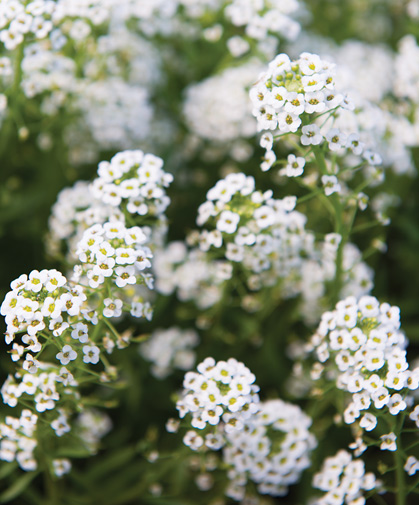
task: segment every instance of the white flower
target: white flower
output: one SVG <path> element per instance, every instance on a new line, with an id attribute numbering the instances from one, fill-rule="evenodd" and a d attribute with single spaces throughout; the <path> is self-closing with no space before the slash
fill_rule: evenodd
<path id="1" fill-rule="evenodd" d="M 83 360 L 85 363 L 89 363 L 96 364 L 99 362 L 100 352 L 99 348 L 95 345 L 91 346 L 89 345 L 85 345 L 87 346 L 83 346 L 83 354 L 84 352 Z"/>
<path id="2" fill-rule="evenodd" d="M 237 230 L 237 226 L 240 220 L 239 214 L 229 211 L 223 211 L 218 219 L 216 227 L 221 232 L 229 233 L 229 234 L 233 233 Z"/>
<path id="3" fill-rule="evenodd" d="M 65 474 L 69 473 L 71 469 L 71 464 L 70 460 L 66 459 L 55 459 L 52 461 L 54 474 L 58 477 L 60 477 Z"/>
<path id="4" fill-rule="evenodd" d="M 326 196 L 330 196 L 332 194 L 336 192 L 340 192 L 341 190 L 341 186 L 336 176 L 332 175 L 323 175 L 321 179 L 324 187 Z"/>
<path id="5" fill-rule="evenodd" d="M 71 361 L 75 360 L 77 357 L 77 352 L 73 350 L 71 346 L 69 345 L 65 345 L 62 350 L 62 351 L 57 354 L 56 357 L 61 363 L 62 365 L 66 365 Z"/>
<path id="6" fill-rule="evenodd" d="M 284 175 L 288 177 L 297 177 L 303 174 L 304 170 L 305 163 L 305 159 L 301 157 L 297 157 L 292 154 L 288 156 L 287 161 L 288 163 L 285 168 L 281 169 L 279 172 L 280 175 Z"/>
<path id="7" fill-rule="evenodd" d="M 346 147 L 346 143 L 347 141 L 346 136 L 339 130 L 335 128 L 333 128 L 327 132 L 325 137 L 326 139 L 329 143 L 329 147 L 331 151 L 338 151 Z"/>
<path id="8" fill-rule="evenodd" d="M 72 338 L 77 340 L 77 339 L 82 343 L 83 343 L 87 342 L 88 338 L 88 327 L 86 324 L 82 323 L 76 323 L 75 325 L 71 325 L 73 329 L 71 333 Z"/>
<path id="9" fill-rule="evenodd" d="M 122 300 L 117 299 L 113 300 L 109 298 L 104 299 L 104 304 L 103 315 L 106 317 L 118 317 L 122 314 L 122 310 L 123 304 Z"/>
<path id="10" fill-rule="evenodd" d="M 260 146 L 264 148 L 269 151 L 270 150 L 272 149 L 273 143 L 273 136 L 271 132 L 264 132 L 261 137 L 260 140 Z"/>
<path id="11" fill-rule="evenodd" d="M 272 166 L 276 160 L 276 156 L 273 150 L 267 150 L 264 155 L 263 160 L 260 166 L 262 171 L 268 171 Z"/>
<path id="12" fill-rule="evenodd" d="M 396 442 L 397 438 L 395 434 L 391 432 L 391 433 L 383 435 L 379 438 L 382 440 L 380 447 L 381 450 L 397 451 L 397 446 Z"/>
<path id="13" fill-rule="evenodd" d="M 410 476 L 414 475 L 418 470 L 419 472 L 419 462 L 417 458 L 413 456 L 409 456 L 406 461 L 405 466 L 404 464 L 404 469 L 408 474 Z"/>

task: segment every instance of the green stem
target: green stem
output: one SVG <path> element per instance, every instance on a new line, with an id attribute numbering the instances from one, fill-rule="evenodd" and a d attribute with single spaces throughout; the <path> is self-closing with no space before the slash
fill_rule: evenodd
<path id="1" fill-rule="evenodd" d="M 395 433 L 397 437 L 397 449 L 394 453 L 394 460 L 396 468 L 396 505 L 405 505 L 406 501 L 407 492 L 406 487 L 405 476 L 405 472 L 403 462 L 403 451 L 401 443 L 401 435 L 404 422 L 405 412 L 402 412 L 397 421 L 397 428 L 395 429 Z"/>
<path id="2" fill-rule="evenodd" d="M 402 455 L 398 448 L 394 453 L 394 458 L 396 466 L 396 505 L 405 505 L 406 492 L 405 485 L 405 474 L 403 465 Z M 398 438 L 398 444 L 400 444 L 400 438 Z"/>

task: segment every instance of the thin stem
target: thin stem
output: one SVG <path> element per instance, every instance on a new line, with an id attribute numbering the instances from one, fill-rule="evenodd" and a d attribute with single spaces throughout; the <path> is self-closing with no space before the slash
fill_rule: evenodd
<path id="1" fill-rule="evenodd" d="M 396 466 L 396 505 L 405 505 L 406 492 L 405 485 L 405 474 L 403 466 L 403 462 L 401 453 L 398 448 L 394 453 L 394 458 Z M 398 439 L 398 444 L 400 443 L 400 439 Z"/>

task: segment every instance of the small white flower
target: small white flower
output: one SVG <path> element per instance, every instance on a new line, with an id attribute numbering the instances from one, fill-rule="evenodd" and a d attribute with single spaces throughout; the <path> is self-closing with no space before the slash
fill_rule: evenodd
<path id="1" fill-rule="evenodd" d="M 77 357 L 77 352 L 73 350 L 71 346 L 69 345 L 65 345 L 62 350 L 62 351 L 57 354 L 56 357 L 61 363 L 62 365 L 66 365 L 71 361 L 75 360 Z"/>
<path id="2" fill-rule="evenodd" d="M 325 138 L 329 143 L 329 147 L 331 151 L 338 151 L 346 147 L 346 144 L 347 140 L 345 135 L 339 130 L 335 128 L 329 130 L 326 135 Z"/>
<path id="3" fill-rule="evenodd" d="M 338 192 L 338 194 L 341 190 L 341 186 L 336 176 L 332 175 L 323 175 L 321 179 L 324 187 L 326 196 L 330 196 L 332 194 Z"/>
<path id="4" fill-rule="evenodd" d="M 419 472 L 419 462 L 417 458 L 413 456 L 409 456 L 406 461 L 405 466 L 404 464 L 404 469 L 408 474 L 410 476 L 414 475 L 418 470 Z"/>
<path id="5" fill-rule="evenodd" d="M 395 434 L 391 432 L 391 433 L 383 435 L 379 438 L 382 440 L 380 447 L 381 450 L 397 451 L 397 446 L 396 442 L 397 438 Z"/>
<path id="6" fill-rule="evenodd" d="M 96 364 L 99 362 L 100 352 L 99 348 L 95 345 L 91 346 L 89 345 L 85 345 L 87 346 L 83 346 L 83 354 L 84 352 L 83 360 L 85 363 L 89 363 Z"/>
<path id="7" fill-rule="evenodd" d="M 52 461 L 54 474 L 58 477 L 60 477 L 70 472 L 71 468 L 71 464 L 70 460 L 66 459 L 56 459 Z"/>
<path id="8" fill-rule="evenodd" d="M 109 298 L 107 298 L 103 301 L 105 306 L 103 310 L 103 315 L 106 317 L 119 317 L 122 313 L 122 308 L 123 304 L 122 300 L 117 299 L 113 300 Z"/>
<path id="9" fill-rule="evenodd" d="M 229 234 L 233 233 L 237 230 L 237 226 L 240 220 L 239 214 L 229 211 L 223 211 L 220 215 L 219 219 L 218 219 L 216 227 L 220 232 L 224 232 Z"/>
<path id="10" fill-rule="evenodd" d="M 75 325 L 71 325 L 73 329 L 71 333 L 72 338 L 78 340 L 82 343 L 83 343 L 87 342 L 88 338 L 88 327 L 86 324 L 82 323 L 76 323 Z"/>
<path id="11" fill-rule="evenodd" d="M 267 150 L 264 155 L 263 160 L 260 166 L 261 170 L 265 172 L 269 170 L 272 166 L 276 160 L 276 156 L 273 150 Z"/>

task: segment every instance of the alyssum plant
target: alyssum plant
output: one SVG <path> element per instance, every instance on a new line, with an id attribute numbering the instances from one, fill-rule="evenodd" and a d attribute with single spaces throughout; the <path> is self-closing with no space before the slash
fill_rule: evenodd
<path id="1" fill-rule="evenodd" d="M 380 155 L 360 140 L 360 132 L 336 128 L 341 115 L 352 111 L 351 103 L 334 83 L 334 66 L 313 53 L 304 53 L 294 62 L 285 54 L 278 55 L 250 92 L 265 154 L 263 172 L 280 165 L 279 177 L 294 178 L 307 194 L 274 198 L 272 190 L 258 191 L 253 176 L 233 172 L 217 182 L 198 211 L 198 231 L 191 231 L 186 244 L 167 243 L 165 211 L 169 203 L 166 191 L 172 180 L 159 157 L 138 150 L 124 151 L 99 164 L 97 178 L 90 184 L 78 183 L 55 204 L 48 241 L 52 254 L 65 246 L 68 275 L 55 270 L 35 270 L 14 280 L 0 310 L 7 324 L 6 341 L 16 368 L 1 387 L 2 401 L 14 410 L 0 424 L 0 459 L 9 462 L 16 461 L 22 470 L 48 474 L 52 483 L 71 471 L 71 453 L 77 445 L 86 456 L 98 452 L 100 440 L 111 428 L 103 409 L 111 405 L 94 392 L 118 383 L 118 351 L 139 340 L 118 330 L 126 316 L 151 319 L 156 298 L 178 291 L 179 304 L 192 300 L 198 327 L 211 335 L 211 325 L 205 326 L 205 314 L 215 317 L 225 310 L 224 301 L 236 301 L 239 310 L 256 314 L 281 309 L 283 302 L 294 298 L 301 321 L 322 321 L 312 338 L 295 353 L 305 358 L 293 371 L 306 385 L 305 413 L 301 407 L 266 394 L 256 384 L 257 378 L 245 364 L 230 356 L 220 361 L 208 356 L 191 372 L 200 343 L 196 333 L 178 330 L 156 331 L 139 348 L 145 358 L 154 362 L 154 373 L 163 380 L 174 367 L 187 370 L 176 404 L 181 422 L 170 419 L 166 429 L 179 433 L 188 450 L 177 449 L 196 476 L 198 487 L 207 493 L 213 490 L 212 503 L 223 503 L 224 496 L 243 503 L 264 503 L 264 497 L 285 496 L 305 471 L 311 471 L 313 492 L 306 488 L 307 503 L 322 505 L 363 505 L 370 496 L 384 504 L 389 493 L 395 493 L 397 505 L 404 505 L 417 488 L 410 478 L 419 469 L 414 432 L 419 425 L 419 410 L 414 393 L 419 383 L 419 368 L 410 369 L 406 357 L 407 340 L 400 328 L 399 309 L 369 295 L 373 276 L 351 239 L 359 210 L 367 212 L 369 187 L 382 177 Z M 354 443 L 334 447 L 336 453 L 319 464 L 317 439 L 333 428 L 333 422 L 324 428 L 314 406 L 318 396 L 336 408 L 335 422 L 346 428 Z M 373 447 L 394 453 L 394 465 L 383 471 L 366 472 Z M 312 229 L 317 219 L 306 219 L 317 211 L 332 229 Z M 163 491 L 166 476 L 159 474 Z"/>

